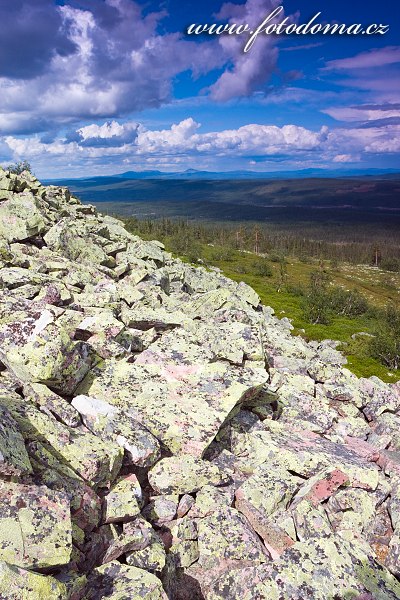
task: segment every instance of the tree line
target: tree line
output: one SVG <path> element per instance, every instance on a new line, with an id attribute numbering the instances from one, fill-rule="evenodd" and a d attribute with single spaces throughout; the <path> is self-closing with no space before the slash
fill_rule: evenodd
<path id="1" fill-rule="evenodd" d="M 326 235 L 320 240 L 321 230 L 299 229 L 293 232 L 283 228 L 267 226 L 262 224 L 243 224 L 208 222 L 166 218 L 154 219 L 138 219 L 134 217 L 126 217 L 125 221 L 128 227 L 143 237 L 167 240 L 171 250 L 179 254 L 192 252 L 202 244 L 216 244 L 227 249 L 248 251 L 266 255 L 293 256 L 306 262 L 312 259 L 318 259 L 355 264 L 365 264 L 377 266 L 385 270 L 396 272 L 400 272 L 400 241 L 384 232 L 377 231 L 371 236 L 369 232 L 355 241 L 343 241 L 335 238 L 335 233 Z"/>

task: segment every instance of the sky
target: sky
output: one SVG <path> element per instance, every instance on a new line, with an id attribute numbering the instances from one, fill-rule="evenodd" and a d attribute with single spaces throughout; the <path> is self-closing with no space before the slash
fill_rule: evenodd
<path id="1" fill-rule="evenodd" d="M 250 170 L 266 172 L 310 168 L 335 169 L 400 168 L 400 3 L 389 0 L 338 0 L 334 2 L 297 0 L 249 0 L 241 2 L 162 0 L 0 0 L 0 165 L 28 159 L 36 175 L 43 178 L 80 177 L 146 170 L 181 171 L 192 169 L 215 171 Z M 248 52 L 243 52 L 250 35 L 187 35 L 187 28 L 193 24 L 248 24 L 253 31 L 281 4 L 282 12 L 271 23 L 287 19 L 287 23 L 304 24 L 320 11 L 316 23 L 389 25 L 388 33 L 372 35 L 343 35 L 259 34 Z"/>

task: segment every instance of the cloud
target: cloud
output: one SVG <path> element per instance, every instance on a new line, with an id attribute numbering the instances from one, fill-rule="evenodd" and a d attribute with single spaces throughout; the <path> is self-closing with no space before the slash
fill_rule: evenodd
<path id="1" fill-rule="evenodd" d="M 0 77 L 10 77 L 14 79 L 32 79 L 43 74 L 56 56 L 67 58 L 75 53 L 77 49 L 64 27 L 62 16 L 52 0 L 3 0 L 0 4 L 0 21 L 1 25 L 0 48 Z"/>
<path id="2" fill-rule="evenodd" d="M 135 169 L 156 168 L 167 170 L 183 170 L 189 167 L 215 169 L 216 165 L 227 164 L 229 169 L 234 165 L 240 166 L 276 162 L 285 163 L 300 168 L 306 165 L 358 162 L 375 155 L 395 155 L 400 152 L 400 125 L 395 123 L 381 127 L 373 126 L 367 128 L 360 126 L 330 129 L 325 126 L 316 131 L 292 124 L 280 126 L 251 123 L 235 129 L 223 129 L 219 131 L 202 132 L 200 123 L 190 117 L 163 129 L 150 129 L 134 121 L 123 122 L 107 121 L 101 124 L 93 123 L 80 127 L 66 136 L 46 139 L 37 135 L 22 138 L 9 135 L 0 139 L 1 161 L 24 159 L 30 160 L 38 174 L 44 171 L 48 177 L 49 166 L 56 177 L 61 173 L 72 176 L 85 173 L 105 172 L 105 164 L 108 174 L 120 172 L 123 165 L 129 165 Z"/>
<path id="3" fill-rule="evenodd" d="M 135 153 L 139 155 L 155 154 L 157 156 L 183 154 L 206 154 L 250 156 L 254 154 L 271 155 L 284 152 L 290 153 L 313 150 L 318 147 L 326 134 L 325 127 L 317 132 L 293 125 L 281 126 L 251 124 L 235 129 L 230 129 L 207 133 L 198 133 L 200 126 L 194 119 L 188 118 L 166 130 L 153 131 L 140 127 L 134 149 Z"/>
<path id="4" fill-rule="evenodd" d="M 338 154 L 333 157 L 333 162 L 338 163 L 350 163 L 357 162 L 361 161 L 359 156 L 354 156 L 350 154 Z"/>
<path id="5" fill-rule="evenodd" d="M 348 58 L 334 60 L 326 62 L 325 70 L 348 70 L 372 68 L 395 64 L 400 62 L 400 46 L 390 46 L 382 48 L 372 49 L 368 51 L 360 53 L 352 57 Z"/>
<path id="6" fill-rule="evenodd" d="M 2 39 L 3 70 L 0 74 L 0 113 L 6 116 L 12 112 L 15 132 L 25 128 L 27 113 L 39 132 L 43 118 L 55 126 L 84 119 L 119 117 L 148 107 L 158 107 L 172 98 L 173 79 L 177 74 L 190 70 L 197 76 L 224 65 L 226 58 L 215 40 L 200 44 L 183 38 L 183 34 L 175 32 L 158 35 L 157 28 L 165 13 L 155 12 L 143 15 L 138 4 L 129 0 L 106 0 L 102 2 L 81 1 L 78 8 L 71 1 L 60 5 L 50 0 L 39 0 L 35 3 L 17 2 L 18 12 L 10 10 L 15 19 L 9 19 L 8 36 L 16 40 L 14 46 L 5 46 Z M 17 17 L 38 34 L 43 44 L 34 43 L 19 30 Z M 34 17 L 28 18 L 32 12 Z"/>
<path id="7" fill-rule="evenodd" d="M 306 50 L 311 49 L 322 46 L 324 42 L 315 42 L 317 43 L 302 44 L 283 47 L 280 48 L 281 51 L 291 51 Z"/>
<path id="8" fill-rule="evenodd" d="M 137 139 L 139 125 L 135 122 L 131 122 L 120 124 L 116 121 L 108 121 L 102 125 L 94 124 L 81 127 L 74 132 L 69 133 L 66 138 L 66 142 L 76 142 L 83 147 L 118 147 L 124 144 L 128 144 L 133 142 Z"/>
<path id="9" fill-rule="evenodd" d="M 199 134 L 200 124 L 190 117 L 166 129 L 162 130 L 150 130 L 134 122 L 120 124 L 116 121 L 107 122 L 102 125 L 92 124 L 80 128 L 65 138 L 45 141 L 38 136 L 22 138 L 7 136 L 2 138 L 17 159 L 21 157 L 45 163 L 48 157 L 58 157 L 80 162 L 95 159 L 109 160 L 117 157 L 120 162 L 134 158 L 143 162 L 149 159 L 156 163 L 165 160 L 170 163 L 176 161 L 181 157 L 217 156 L 221 157 L 288 156 L 317 151 L 326 139 L 328 132 L 324 127 L 316 132 L 294 125 L 282 126 L 250 124 L 239 128 Z"/>
<path id="10" fill-rule="evenodd" d="M 278 57 L 277 37 L 261 33 L 249 51 L 244 53 L 243 48 L 247 41 L 248 37 L 231 35 L 219 37 L 218 42 L 225 55 L 229 57 L 232 65 L 229 69 L 226 69 L 214 84 L 210 86 L 211 97 L 215 100 L 224 102 L 237 97 L 249 96 L 257 89 L 261 89 L 275 71 Z M 217 15 L 217 18 L 231 24 L 244 23 L 248 24 L 252 30 L 256 30 L 263 21 L 280 3 L 276 0 L 249 0 L 244 4 L 240 5 L 229 3 L 225 3 Z M 281 22 L 285 16 L 283 12 L 271 22 Z M 292 16 L 288 22 L 294 18 Z"/>
<path id="11" fill-rule="evenodd" d="M 400 117 L 400 104 L 392 103 L 394 104 L 387 103 L 382 105 L 374 105 L 368 104 L 356 106 L 344 107 L 335 107 L 324 109 L 322 111 L 337 120 L 350 122 L 373 121 L 397 117 Z"/>
<path id="12" fill-rule="evenodd" d="M 360 127 L 349 129 L 335 129 L 330 132 L 327 140 L 328 146 L 339 151 L 345 147 L 349 153 L 356 152 L 361 152 L 375 154 L 396 153 L 400 152 L 400 125 L 396 124 L 377 127 L 364 128 Z"/>
<path id="13" fill-rule="evenodd" d="M 328 75 L 333 78 L 336 85 L 363 92 L 364 99 L 374 104 L 397 103 L 400 91 L 400 46 L 389 46 L 360 53 L 352 57 L 329 61 L 319 72 L 324 75 Z"/>
<path id="14" fill-rule="evenodd" d="M 217 79 L 208 89 L 212 99 L 224 102 L 233 98 L 251 95 L 254 91 L 262 89 L 276 69 L 278 50 L 273 36 L 260 36 L 249 53 L 243 54 L 246 35 L 212 37 L 208 40 L 184 37 L 182 32 L 159 33 L 159 27 L 166 13 L 162 11 L 144 12 L 139 4 L 132 0 L 106 0 L 99 2 L 92 0 L 67 0 L 62 3 L 54 0 L 6 0 L 1 3 L 2 35 L 0 42 L 0 110 L 4 122 L 11 113 L 12 119 L 0 129 L 0 133 L 38 131 L 60 127 L 83 120 L 120 118 L 147 108 L 156 108 L 170 101 L 173 96 L 174 79 L 180 74 L 189 71 L 194 78 L 214 72 Z M 277 0 L 249 0 L 244 4 L 224 4 L 219 15 L 232 21 L 235 12 L 245 21 L 257 25 L 277 4 Z"/>
<path id="15" fill-rule="evenodd" d="M 139 129 L 136 147 L 138 153 L 143 154 L 152 153 L 157 155 L 186 152 L 195 148 L 195 140 L 199 139 L 195 134 L 196 130 L 201 126 L 190 117 L 177 124 L 173 124 L 169 130 L 165 130 L 155 131 L 147 130 L 143 127 Z"/>

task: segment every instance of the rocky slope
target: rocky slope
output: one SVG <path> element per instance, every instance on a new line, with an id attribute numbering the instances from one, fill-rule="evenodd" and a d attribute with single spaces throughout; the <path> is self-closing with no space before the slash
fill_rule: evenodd
<path id="1" fill-rule="evenodd" d="M 290 335 L 291 323 L 275 318 L 271 309 L 261 306 L 255 292 L 245 284 L 236 284 L 215 272 L 187 265 L 169 255 L 159 242 L 146 242 L 126 232 L 122 224 L 71 197 L 67 189 L 44 187 L 28 172 L 19 177 L 0 170 L 0 599 L 172 599 L 176 600 L 329 599 L 379 600 L 400 598 L 400 502 L 400 387 L 386 385 L 376 378 L 358 379 L 342 366 L 345 361 L 332 342 L 310 343 Z"/>

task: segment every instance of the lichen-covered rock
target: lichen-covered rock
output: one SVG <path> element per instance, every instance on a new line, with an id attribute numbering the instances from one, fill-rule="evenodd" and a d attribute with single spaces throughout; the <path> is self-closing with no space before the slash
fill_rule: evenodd
<path id="1" fill-rule="evenodd" d="M 236 492 L 236 501 L 246 501 L 250 504 L 266 517 L 270 516 L 280 505 L 287 506 L 291 498 L 300 486 L 301 479 L 292 475 L 287 471 L 281 472 L 274 468 L 274 464 L 265 463 L 260 465 Z"/>
<path id="2" fill-rule="evenodd" d="M 157 496 L 151 499 L 143 511 L 144 516 L 152 523 L 155 525 L 160 526 L 173 520 L 175 517 L 177 511 L 179 496 L 176 494 L 171 494 L 169 495 Z"/>
<path id="3" fill-rule="evenodd" d="M 195 504 L 189 512 L 190 517 L 204 517 L 210 515 L 217 509 L 225 507 L 229 507 L 233 505 L 234 497 L 234 485 L 226 485 L 218 487 L 211 485 L 205 485 L 197 492 Z"/>
<path id="4" fill-rule="evenodd" d="M 128 462 L 139 467 L 152 467 L 161 456 L 159 441 L 147 429 L 127 412 L 120 410 L 105 401 L 83 395 L 73 398 L 72 405 L 81 415 L 87 427 L 96 435 L 105 440 L 113 441 L 126 450 L 126 457 Z"/>
<path id="5" fill-rule="evenodd" d="M 393 535 L 390 540 L 387 555 L 385 556 L 384 563 L 387 568 L 398 578 L 400 574 L 400 528 L 396 528 Z"/>
<path id="6" fill-rule="evenodd" d="M 269 561 L 269 556 L 267 551 L 245 517 L 233 508 L 227 508 L 218 510 L 209 516 L 199 520 L 198 527 L 198 545 L 199 559 L 187 569 L 186 573 L 199 581 L 203 593 L 207 598 L 207 591 L 223 572 L 242 565 L 261 564 Z"/>
<path id="7" fill-rule="evenodd" d="M 216 485 L 220 485 L 228 481 L 228 477 L 216 466 L 206 461 L 194 457 L 190 455 L 183 455 L 175 457 L 168 457 L 161 460 L 149 471 L 149 481 L 153 489 L 160 494 L 182 494 L 194 492 L 198 490 L 209 483 Z"/>
<path id="8" fill-rule="evenodd" d="M 307 430 L 301 430 L 296 427 L 283 426 L 276 422 L 269 421 L 264 430 L 259 429 L 241 437 L 235 444 L 234 452 L 239 456 L 242 452 L 245 457 L 240 460 L 251 470 L 261 463 L 274 461 L 276 468 L 292 471 L 296 474 L 307 478 L 317 473 L 322 467 L 335 467 L 348 476 L 351 485 L 371 490 L 376 489 L 379 479 L 379 470 L 376 465 L 361 457 L 345 445 L 332 442 Z"/>
<path id="9" fill-rule="evenodd" d="M 20 430 L 25 439 L 39 442 L 44 448 L 55 460 L 53 467 L 66 475 L 65 467 L 70 469 L 92 485 L 106 485 L 115 478 L 122 464 L 123 451 L 118 445 L 104 442 L 89 432 L 69 427 L 58 422 L 51 414 L 47 414 L 38 410 L 32 405 L 24 401 L 17 395 L 6 394 L 4 397 L 0 391 L 0 405 L 5 406 L 17 423 Z"/>
<path id="10" fill-rule="evenodd" d="M 210 593 L 206 595 L 207 600 L 238 598 L 242 600 L 251 600 L 256 597 L 262 600 L 278 600 L 282 598 L 293 600 L 302 600 L 307 597 L 316 600 L 325 600 L 329 598 L 366 598 L 380 600 L 396 600 L 400 592 L 400 585 L 386 569 L 374 561 L 372 557 L 365 555 L 361 547 L 333 537 L 328 538 L 312 539 L 305 542 L 298 542 L 271 565 L 264 565 L 235 570 L 223 575 Z"/>
<path id="11" fill-rule="evenodd" d="M 166 554 L 162 540 L 158 537 L 156 533 L 153 533 L 150 544 L 144 548 L 133 552 L 128 552 L 126 556 L 127 564 L 153 572 L 161 572 L 165 566 L 166 560 Z"/>
<path id="12" fill-rule="evenodd" d="M 285 512 L 285 519 L 281 521 L 277 518 L 279 511 L 268 517 L 262 511 L 257 509 L 254 504 L 247 500 L 238 498 L 235 503 L 235 508 L 243 514 L 251 525 L 254 530 L 261 537 L 270 556 L 274 559 L 278 558 L 286 549 L 291 547 L 295 543 L 296 537 L 296 531 L 294 525 L 294 519 Z M 287 523 L 288 517 L 291 521 L 289 528 Z"/>
<path id="13" fill-rule="evenodd" d="M 116 481 L 105 498 L 104 503 L 104 523 L 120 522 L 130 520 L 140 513 L 140 505 L 142 502 L 142 492 L 138 481 L 135 475 L 130 475 Z"/>
<path id="14" fill-rule="evenodd" d="M 331 536 L 332 530 L 330 522 L 323 506 L 317 506 L 307 499 L 305 499 L 298 502 L 291 511 L 292 516 L 297 538 L 301 541 L 304 541 L 312 537 L 316 537 L 318 538 Z"/>
<path id="15" fill-rule="evenodd" d="M 132 566 L 128 566 L 114 561 L 95 569 L 89 575 L 85 598 L 88 600 L 96 600 L 105 596 L 111 600 L 119 600 L 131 598 L 135 598 L 143 600 L 168 600 L 163 590 L 161 582 L 156 576 L 142 569 Z"/>
<path id="16" fill-rule="evenodd" d="M 32 469 L 22 436 L 15 421 L 5 407 L 0 405 L 0 475 L 19 475 L 32 473 Z"/>
<path id="17" fill-rule="evenodd" d="M 377 378 L 359 379 L 343 366 L 346 362 L 335 341 L 309 342 L 293 333 L 289 319 L 278 319 L 248 285 L 227 279 L 219 269 L 190 266 L 171 256 L 158 241 L 144 241 L 124 229 L 123 223 L 72 197 L 68 190 L 54 186 L 43 187 L 28 171 L 18 175 L 0 169 L 0 549 L 0 598 L 29 600 L 166 599 L 183 600 L 323 599 L 388 600 L 399 598 L 400 552 L 400 384 L 386 385 Z"/>
<path id="18" fill-rule="evenodd" d="M 44 385 L 39 383 L 33 383 L 24 385 L 24 396 L 39 406 L 50 412 L 60 421 L 71 427 L 76 427 L 81 424 L 79 413 L 63 398 Z"/>
<path id="19" fill-rule="evenodd" d="M 363 395 L 364 401 L 363 411 L 369 421 L 374 420 L 380 415 L 386 411 L 395 412 L 400 409 L 400 387 L 397 385 L 390 386 L 390 388 L 386 385 L 377 377 L 372 377 L 368 379 L 360 379 L 358 385 Z"/>
<path id="20" fill-rule="evenodd" d="M 326 506 L 329 516 L 330 521 L 334 530 L 343 532 L 348 530 L 351 535 L 358 535 L 369 525 L 375 514 L 376 507 L 378 500 L 366 491 L 359 489 L 349 488 L 340 490 L 333 496 L 329 500 Z"/>
<path id="21" fill-rule="evenodd" d="M 195 500 L 194 497 L 188 494 L 184 494 L 181 498 L 178 505 L 176 513 L 177 513 L 177 517 L 180 518 L 186 515 L 194 504 L 195 504 Z"/>
<path id="22" fill-rule="evenodd" d="M 53 491 L 43 486 L 25 485 L 9 482 L 0 482 L 0 559 L 25 568 L 45 568 L 66 565 L 70 560 L 72 545 L 72 536 L 69 501 L 64 494 Z"/>
<path id="23" fill-rule="evenodd" d="M 0 561 L 0 597 L 9 600 L 67 600 L 71 597 L 67 592 L 67 587 L 61 582 L 51 576 L 41 575 L 7 563 L 8 562 Z"/>
<path id="24" fill-rule="evenodd" d="M 41 308 L 32 304 L 22 319 L 12 319 L 0 327 L 0 357 L 3 363 L 24 382 L 35 382 L 49 384 L 54 388 L 64 393 L 71 393 L 89 370 L 93 363 L 94 357 L 90 348 L 83 342 L 74 342 L 64 328 L 58 326 L 56 322 L 57 317 L 53 310 L 46 308 Z"/>
<path id="25" fill-rule="evenodd" d="M 39 442 L 29 442 L 27 447 L 34 470 L 35 476 L 35 480 L 38 484 L 46 486 L 53 490 L 63 492 L 69 500 L 71 511 L 71 521 L 77 526 L 88 532 L 92 530 L 98 526 L 102 515 L 102 511 L 101 500 L 94 490 L 81 478 L 74 472 L 57 463 L 56 458 L 49 452 Z"/>
<path id="26" fill-rule="evenodd" d="M 23 194 L 14 195 L 0 204 L 0 237 L 10 242 L 28 239 L 45 231 L 45 222 L 42 213 L 38 207 L 37 201 L 32 194 L 28 192 Z"/>
<path id="27" fill-rule="evenodd" d="M 193 362 L 187 347 L 183 346 L 171 359 L 164 357 L 164 351 L 151 351 L 151 347 L 140 355 L 134 363 L 110 360 L 93 369 L 78 388 L 78 393 L 105 400 L 122 409 L 128 409 L 141 422 L 173 453 L 183 453 L 201 456 L 214 438 L 222 424 L 236 405 L 255 395 L 267 381 L 267 373 L 260 369 L 247 367 L 234 369 L 225 362 Z M 188 359 L 184 358 L 184 354 L 189 354 Z"/>
<path id="28" fill-rule="evenodd" d="M 259 539 L 252 530 L 245 518 L 235 509 L 226 507 L 218 510 L 213 514 L 200 520 L 198 524 L 198 539 L 200 556 L 199 563 L 203 568 L 212 568 L 215 564 L 215 562 L 227 559 L 244 560 L 250 560 L 264 562 L 268 561 L 268 556 Z"/>
<path id="29" fill-rule="evenodd" d="M 150 525 L 143 517 L 139 516 L 134 520 L 123 524 L 122 528 L 117 529 L 118 526 L 108 525 L 103 526 L 98 530 L 96 543 L 92 538 L 89 542 L 89 546 L 97 545 L 98 535 L 102 538 L 106 537 L 106 542 L 104 545 L 104 552 L 101 557 L 101 561 L 103 564 L 119 558 L 121 555 L 142 550 L 150 545 L 154 540 L 154 531 Z M 104 534 L 104 528 L 110 529 Z"/>

